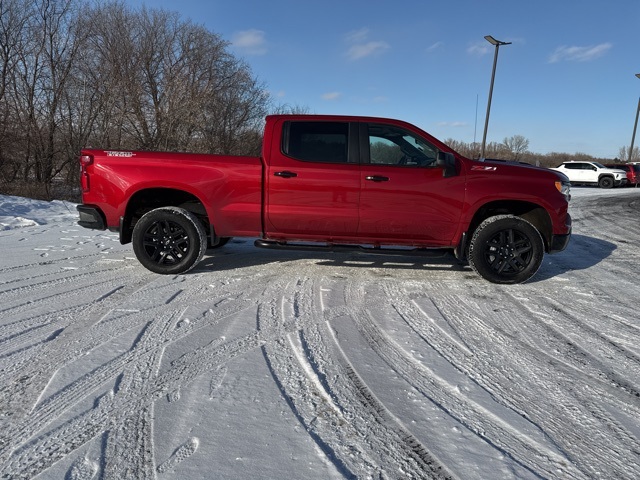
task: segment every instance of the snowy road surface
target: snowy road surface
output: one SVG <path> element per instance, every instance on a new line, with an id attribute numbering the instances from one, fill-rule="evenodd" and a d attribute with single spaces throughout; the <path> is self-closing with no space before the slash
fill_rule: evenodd
<path id="1" fill-rule="evenodd" d="M 566 252 L 546 257 L 540 272 L 527 284 L 512 286 L 491 285 L 451 259 L 437 261 L 347 254 L 276 252 L 253 249 L 252 240 L 239 239 L 210 254 L 187 275 L 159 276 L 146 271 L 113 233 L 90 231 L 77 226 L 74 205 L 0 196 L 0 478 L 72 479 L 299 478 L 309 479 L 382 478 L 538 479 L 557 478 L 640 479 L 640 337 L 638 273 L 640 269 L 640 189 L 573 188 L 574 237 Z"/>

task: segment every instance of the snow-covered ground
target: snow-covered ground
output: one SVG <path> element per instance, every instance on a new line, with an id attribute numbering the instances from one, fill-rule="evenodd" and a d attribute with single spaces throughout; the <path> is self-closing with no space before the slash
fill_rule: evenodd
<path id="1" fill-rule="evenodd" d="M 135 260 L 130 245 L 120 246 L 116 234 L 77 227 L 75 205 L 0 196 L 0 472 L 2 478 L 98 479 L 275 478 L 333 479 L 346 478 L 419 478 L 504 479 L 575 478 L 640 479 L 640 250 L 640 189 L 573 188 L 574 235 L 566 252 L 546 257 L 538 275 L 525 285 L 493 286 L 449 258 L 438 261 L 346 254 L 257 251 L 250 240 L 238 239 L 211 253 L 187 275 L 161 276 L 149 273 Z"/>

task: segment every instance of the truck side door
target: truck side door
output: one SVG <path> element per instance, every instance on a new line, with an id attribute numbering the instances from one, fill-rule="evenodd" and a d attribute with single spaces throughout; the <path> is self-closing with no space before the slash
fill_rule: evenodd
<path id="1" fill-rule="evenodd" d="M 449 245 L 457 230 L 463 206 L 465 191 L 464 175 L 446 177 L 443 173 L 444 167 L 437 164 L 438 148 L 418 133 L 393 125 L 370 123 L 361 123 L 361 131 L 362 185 L 360 201 L 359 230 L 360 237 L 375 238 L 401 244 L 418 243 L 422 241 L 440 245 Z"/>
<path id="2" fill-rule="evenodd" d="M 274 127 L 266 170 L 265 187 L 265 231 L 271 238 L 327 240 L 356 236 L 358 227 L 358 210 L 360 190 L 360 170 L 357 148 L 357 122 L 323 120 L 313 121 L 295 120 L 281 120 Z"/>

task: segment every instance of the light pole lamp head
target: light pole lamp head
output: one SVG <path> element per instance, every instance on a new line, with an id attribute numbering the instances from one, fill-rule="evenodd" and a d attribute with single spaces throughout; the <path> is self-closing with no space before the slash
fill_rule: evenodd
<path id="1" fill-rule="evenodd" d="M 490 35 L 488 35 L 484 37 L 487 41 L 493 45 L 497 46 L 504 45 L 508 45 L 512 43 L 510 42 L 504 42 L 497 40 L 493 37 Z"/>
<path id="2" fill-rule="evenodd" d="M 636 77 L 640 79 L 640 73 L 634 75 L 636 76 Z"/>

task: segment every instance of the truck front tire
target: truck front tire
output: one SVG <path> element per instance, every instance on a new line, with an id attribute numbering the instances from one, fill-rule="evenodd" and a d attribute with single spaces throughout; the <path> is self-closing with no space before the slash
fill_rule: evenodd
<path id="1" fill-rule="evenodd" d="M 544 254 L 544 242 L 538 230 L 529 222 L 519 217 L 511 215 L 498 215 L 486 219 L 478 226 L 473 235 L 470 243 L 468 259 L 471 266 L 480 276 L 493 283 L 504 284 L 512 284 L 521 283 L 532 277 L 540 267 Z"/>
<path id="2" fill-rule="evenodd" d="M 604 176 L 599 179 L 599 180 L 598 184 L 600 188 L 612 188 L 614 185 L 614 181 L 613 177 L 609 176 Z"/>
<path id="3" fill-rule="evenodd" d="M 163 207 L 152 210 L 141 217 L 134 227 L 132 241 L 135 254 L 137 258 L 144 267 L 153 272 L 161 274 L 178 274 L 187 272 L 195 266 L 202 258 L 207 247 L 207 240 L 205 231 L 203 226 L 196 216 L 186 210 L 176 207 Z"/>

